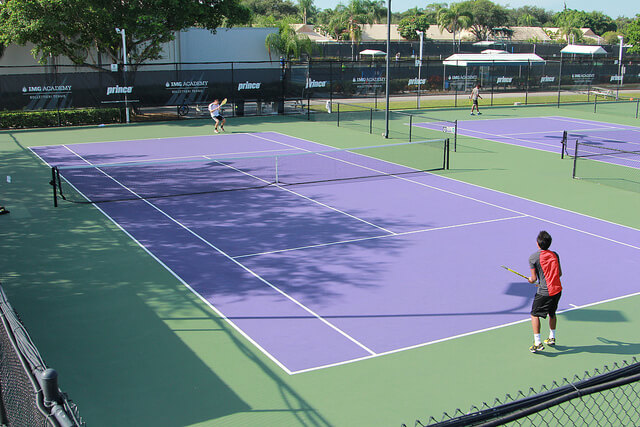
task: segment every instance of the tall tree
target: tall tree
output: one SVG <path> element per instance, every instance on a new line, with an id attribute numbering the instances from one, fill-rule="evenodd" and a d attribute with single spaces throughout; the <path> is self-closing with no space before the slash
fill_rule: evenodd
<path id="1" fill-rule="evenodd" d="M 469 28 L 473 22 L 473 17 L 469 11 L 464 9 L 464 7 L 459 3 L 455 4 L 451 4 L 449 8 L 440 9 L 437 14 L 437 22 L 441 30 L 446 29 L 452 33 L 454 46 L 456 42 L 456 33 L 460 30 Z"/>
<path id="2" fill-rule="evenodd" d="M 21 45 L 31 42 L 34 46 L 32 53 L 41 63 L 46 63 L 50 56 L 65 56 L 76 64 L 83 64 L 97 68 L 99 63 L 96 53 L 103 53 L 116 63 L 121 55 L 121 36 L 114 31 L 116 27 L 126 30 L 128 56 L 133 68 L 146 61 L 160 58 L 163 44 L 174 39 L 174 32 L 195 26 L 213 30 L 223 25 L 230 26 L 244 23 L 249 20 L 249 11 L 235 0 L 201 0 L 194 2 L 176 2 L 172 0 L 139 0 L 134 2 L 126 0 L 10 0 L 0 3 L 0 43 L 8 44 L 13 43 Z"/>
<path id="3" fill-rule="evenodd" d="M 494 3 L 489 0 L 472 0 L 459 3 L 461 9 L 468 11 L 472 18 L 472 22 L 469 30 L 474 34 L 476 40 L 486 40 L 494 27 L 503 27 L 507 25 L 508 17 L 507 10 L 503 7 Z"/>
<path id="4" fill-rule="evenodd" d="M 628 49 L 628 52 L 633 53 L 640 53 L 640 14 L 638 14 L 634 20 L 626 26 L 625 33 L 626 39 L 626 43 L 634 45 Z"/>
<path id="5" fill-rule="evenodd" d="M 298 0 L 298 7 L 302 16 L 303 22 L 303 24 L 307 25 L 309 15 L 314 12 L 314 1 L 312 0 Z"/>
<path id="6" fill-rule="evenodd" d="M 346 6 L 341 4 L 336 7 L 332 13 L 322 14 L 319 15 L 319 24 L 316 28 L 322 33 L 330 36 L 337 40 L 350 40 L 352 43 L 352 57 L 355 58 L 355 46 L 357 42 L 361 40 L 363 25 L 381 22 L 382 18 L 386 15 L 386 10 L 383 6 L 383 1 L 359 0 L 350 0 Z"/>
<path id="7" fill-rule="evenodd" d="M 243 5 L 247 7 L 251 12 L 251 25 L 258 26 L 277 27 L 281 20 L 297 16 L 299 12 L 298 6 L 290 0 L 241 0 Z"/>
<path id="8" fill-rule="evenodd" d="M 428 15 L 416 15 L 402 19 L 398 25 L 398 31 L 402 37 L 408 40 L 418 40 L 419 37 L 416 31 L 426 31 L 430 26 L 433 22 Z"/>
<path id="9" fill-rule="evenodd" d="M 554 16 L 554 21 L 558 29 L 558 36 L 562 37 L 567 43 L 578 42 L 582 40 L 582 34 L 581 30 L 583 22 L 583 15 L 577 11 L 569 9 L 566 9 Z"/>

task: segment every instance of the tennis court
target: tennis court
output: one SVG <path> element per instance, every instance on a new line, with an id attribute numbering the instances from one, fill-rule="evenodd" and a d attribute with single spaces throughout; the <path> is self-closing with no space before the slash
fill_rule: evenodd
<path id="1" fill-rule="evenodd" d="M 560 158 L 561 127 L 550 152 L 459 134 L 457 152 L 450 152 L 450 169 L 445 168 L 441 143 L 405 145 L 355 127 L 275 117 L 229 119 L 229 134 L 212 135 L 209 120 L 114 126 L 0 132 L 0 174 L 12 176 L 11 184 L 2 179 L 2 202 L 12 213 L 2 216 L 0 274 L 3 288 L 49 366 L 60 372 L 59 385 L 76 403 L 89 425 L 217 426 L 222 425 L 398 426 L 485 402 L 639 355 L 636 329 L 639 321 L 637 284 L 640 199 L 636 193 L 570 178 L 570 160 Z M 527 351 L 532 341 L 529 311 L 535 288 L 499 266 L 504 265 L 527 274 L 527 258 L 535 249 L 535 236 L 541 228 L 550 231 L 564 271 L 557 345 L 533 356 Z M 545 107 L 485 109 L 475 120 L 490 134 L 517 133 L 489 124 L 557 116 L 634 127 L 637 121 Z M 81 204 L 58 199 L 58 208 L 52 204 L 52 171 L 46 165 L 58 165 L 64 197 Z M 469 111 L 434 111 L 434 117 L 466 123 Z M 440 128 L 423 134 L 447 135 Z M 409 128 L 407 120 L 398 120 L 398 127 Z M 391 141 L 391 150 L 377 147 Z"/>
<path id="2" fill-rule="evenodd" d="M 355 150 L 328 150 L 328 146 L 274 132 L 226 135 L 57 145 L 31 148 L 45 163 L 59 167 L 61 176 L 89 201 L 98 202 L 97 208 L 285 372 L 295 374 L 367 359 L 526 321 L 533 292 L 531 285 L 498 267 L 505 264 L 527 271 L 521 257 L 531 251 L 531 241 L 540 229 L 547 229 L 559 243 L 556 248 L 567 265 L 586 264 L 592 268 L 567 272 L 566 281 L 585 284 L 578 291 L 568 287 L 559 307 L 565 311 L 639 294 L 630 268 L 610 270 L 606 267 L 620 260 L 639 260 L 640 231 L 381 160 Z M 386 150 L 421 149 L 413 154 L 428 156 L 425 169 L 436 169 L 443 164 L 443 142 L 392 145 Z M 336 169 L 350 169 L 336 178 Z M 177 192 L 171 197 L 159 197 L 164 192 Z M 280 178 L 271 180 L 275 168 Z"/>

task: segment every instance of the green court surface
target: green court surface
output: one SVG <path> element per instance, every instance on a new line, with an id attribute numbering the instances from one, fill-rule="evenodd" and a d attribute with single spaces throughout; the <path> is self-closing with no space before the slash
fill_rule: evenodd
<path id="1" fill-rule="evenodd" d="M 27 149 L 31 146 L 211 134 L 212 122 L 203 119 L 164 123 L 0 132 L 0 203 L 12 212 L 0 217 L 0 282 L 48 365 L 59 371 L 61 388 L 75 401 L 88 426 L 399 426 L 449 413 L 524 390 L 640 355 L 638 295 L 560 314 L 557 347 L 542 354 L 530 355 L 531 325 L 525 322 L 354 363 L 289 376 L 222 319 L 93 206 L 64 204 L 54 209 L 49 184 L 50 170 Z M 457 152 L 451 154 L 451 169 L 437 172 L 446 176 L 638 229 L 640 225 L 640 194 L 571 178 L 571 161 L 556 154 L 488 141 L 459 137 Z M 334 123 L 283 117 L 229 118 L 226 127 L 229 132 L 275 131 L 339 147 L 370 145 L 386 142 L 377 131 L 370 134 L 358 126 L 336 127 Z M 516 107 L 485 108 L 477 120 L 516 117 L 562 116 L 640 126 L 633 114 L 594 113 L 586 107 Z M 468 110 L 431 110 L 424 113 L 449 120 L 469 118 Z M 565 287 L 579 287 L 581 283 L 564 283 Z M 451 270 L 465 259 L 453 260 Z M 590 266 L 562 266 L 585 269 Z"/>

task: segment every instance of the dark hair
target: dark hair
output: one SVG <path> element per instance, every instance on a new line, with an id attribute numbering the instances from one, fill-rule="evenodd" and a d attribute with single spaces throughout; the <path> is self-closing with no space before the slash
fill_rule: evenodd
<path id="1" fill-rule="evenodd" d="M 547 250 L 550 246 L 552 242 L 552 238 L 548 232 L 546 231 L 540 231 L 540 232 L 537 237 L 537 243 L 541 250 Z"/>

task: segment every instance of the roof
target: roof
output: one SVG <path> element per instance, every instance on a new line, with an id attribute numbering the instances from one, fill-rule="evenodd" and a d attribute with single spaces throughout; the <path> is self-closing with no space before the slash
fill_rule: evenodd
<path id="1" fill-rule="evenodd" d="M 334 40 L 330 37 L 322 35 L 315 31 L 313 25 L 305 24 L 292 24 L 291 26 L 297 34 L 304 35 L 308 36 L 311 41 L 318 42 L 329 41 Z"/>
<path id="2" fill-rule="evenodd" d="M 387 39 L 387 24 L 364 24 L 362 30 L 361 41 L 365 42 L 370 41 L 378 41 Z M 398 24 L 391 24 L 390 29 L 390 41 L 402 41 L 406 40 L 398 33 Z"/>
<path id="3" fill-rule="evenodd" d="M 361 55 L 383 56 L 386 56 L 386 53 L 382 51 L 379 50 L 367 49 L 360 52 L 358 53 Z"/>
<path id="4" fill-rule="evenodd" d="M 569 44 L 561 50 L 561 53 L 570 54 L 597 55 L 595 54 L 607 54 L 606 50 L 600 46 L 582 45 L 573 45 Z"/>
<path id="5" fill-rule="evenodd" d="M 465 66 L 472 65 L 476 66 L 485 65 L 524 65 L 540 63 L 546 63 L 542 58 L 535 54 L 529 53 L 492 53 L 487 54 L 454 54 L 447 58 L 443 62 L 444 65 L 455 66 Z"/>

